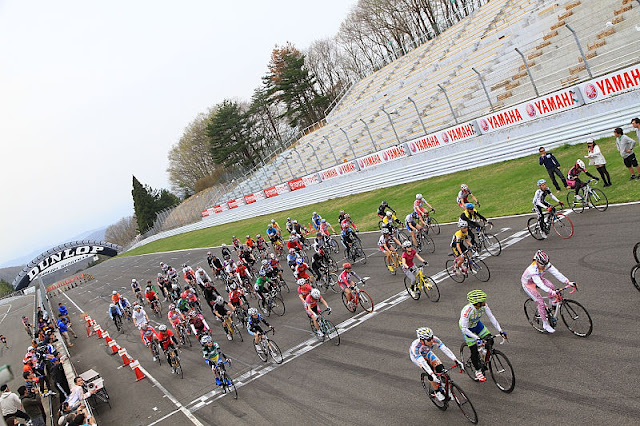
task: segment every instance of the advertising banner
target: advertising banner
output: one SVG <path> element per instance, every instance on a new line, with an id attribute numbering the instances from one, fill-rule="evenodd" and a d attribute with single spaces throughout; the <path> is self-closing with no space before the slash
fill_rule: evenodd
<path id="1" fill-rule="evenodd" d="M 579 85 L 582 94 L 586 103 L 590 103 L 604 99 L 626 92 L 640 88 L 640 65 L 635 65 L 625 69 L 600 77 Z"/>
<path id="2" fill-rule="evenodd" d="M 398 145 L 377 152 L 358 159 L 358 164 L 361 170 L 380 164 L 398 159 L 407 157 L 408 155 L 403 145 Z"/>
<path id="3" fill-rule="evenodd" d="M 323 181 L 354 172 L 358 170 L 356 161 L 351 161 L 344 163 L 324 170 L 319 173 L 322 181 Z"/>
<path id="4" fill-rule="evenodd" d="M 266 198 L 270 198 L 281 194 L 289 191 L 289 187 L 288 183 L 283 183 L 285 184 L 280 184 L 266 189 L 264 190 L 264 194 Z"/>
<path id="5" fill-rule="evenodd" d="M 473 122 L 470 122 L 446 129 L 423 137 L 417 138 L 407 143 L 411 155 L 431 149 L 449 143 L 461 141 L 478 135 L 479 134 Z"/>
<path id="6" fill-rule="evenodd" d="M 300 178 L 295 179 L 288 182 L 289 187 L 291 191 L 293 191 L 304 188 L 308 186 L 314 185 L 320 183 L 320 180 L 317 173 L 315 173 L 310 175 Z"/>

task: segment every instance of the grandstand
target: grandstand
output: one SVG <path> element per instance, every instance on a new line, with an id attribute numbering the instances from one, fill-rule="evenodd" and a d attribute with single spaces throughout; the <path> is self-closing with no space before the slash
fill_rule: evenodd
<path id="1" fill-rule="evenodd" d="M 436 131 L 536 97 L 564 88 L 589 79 L 589 70 L 594 77 L 640 62 L 640 3 L 633 0 L 492 0 L 481 7 L 434 39 L 428 41 L 353 85 L 323 121 L 286 150 L 252 173 L 251 177 L 226 194 L 216 194 L 217 204 L 309 174 Z M 575 39 L 569 28 L 575 31 L 589 65 L 587 69 Z M 536 87 L 532 84 L 524 62 L 516 48 L 524 55 Z M 195 214 L 215 203 L 202 207 L 199 202 Z"/>

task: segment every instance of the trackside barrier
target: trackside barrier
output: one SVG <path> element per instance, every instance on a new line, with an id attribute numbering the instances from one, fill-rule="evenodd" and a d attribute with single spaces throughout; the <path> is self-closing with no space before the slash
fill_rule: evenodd
<path id="1" fill-rule="evenodd" d="M 119 347 L 115 340 L 112 339 L 109 343 L 109 346 L 112 350 L 112 354 L 110 355 L 114 355 L 118 353 L 119 349 Z"/>

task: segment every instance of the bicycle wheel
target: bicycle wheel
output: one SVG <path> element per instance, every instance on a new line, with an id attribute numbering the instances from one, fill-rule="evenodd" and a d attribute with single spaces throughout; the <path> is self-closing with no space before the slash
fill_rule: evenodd
<path id="1" fill-rule="evenodd" d="M 465 417 L 473 424 L 477 424 L 478 420 L 476 411 L 471 402 L 462 389 L 458 385 L 454 383 L 450 383 L 450 391 L 453 397 L 453 399 L 456 403 Z"/>
<path id="2" fill-rule="evenodd" d="M 160 355 L 161 351 L 157 343 L 152 343 L 153 345 L 153 349 L 152 349 L 157 362 L 160 366 L 162 364 Z"/>
<path id="3" fill-rule="evenodd" d="M 327 256 L 329 260 L 328 261 L 328 267 L 331 272 L 337 272 L 338 268 L 338 264 L 337 263 L 334 259 L 329 256 Z"/>
<path id="4" fill-rule="evenodd" d="M 640 263 L 640 242 L 639 242 L 635 244 L 633 251 L 634 258 L 636 262 L 636 263 Z"/>
<path id="5" fill-rule="evenodd" d="M 567 205 L 571 208 L 573 212 L 578 213 L 582 213 L 584 209 L 584 203 L 582 199 L 578 200 L 576 200 L 576 196 L 575 191 L 571 190 L 567 193 Z"/>
<path id="6" fill-rule="evenodd" d="M 259 358 L 264 362 L 266 362 L 268 358 L 268 356 L 266 344 L 264 344 L 264 341 L 261 341 L 257 347 L 256 347 L 254 343 L 254 349 Z"/>
<path id="7" fill-rule="evenodd" d="M 488 251 L 490 255 L 495 256 L 499 256 L 501 253 L 501 244 L 498 238 L 491 234 L 486 234 L 483 240 L 483 244 L 484 248 Z"/>
<path id="8" fill-rule="evenodd" d="M 399 231 L 398 229 L 397 237 L 400 242 L 400 243 L 404 243 L 405 241 L 410 240 L 410 237 L 409 237 L 404 229 L 400 229 Z"/>
<path id="9" fill-rule="evenodd" d="M 281 364 L 283 361 L 283 357 L 279 347 L 278 346 L 274 341 L 268 339 L 267 344 L 269 354 L 277 364 Z"/>
<path id="10" fill-rule="evenodd" d="M 388 261 L 386 254 L 383 254 L 383 257 L 385 265 L 388 271 L 391 275 L 396 275 L 397 271 L 397 269 L 396 269 L 392 258 L 391 262 Z"/>
<path id="11" fill-rule="evenodd" d="M 464 366 L 464 370 L 472 381 L 477 381 L 475 374 L 476 369 L 472 362 L 471 357 L 471 351 L 469 346 L 463 341 L 460 348 L 460 360 Z M 481 362 L 482 364 L 482 359 Z"/>
<path id="12" fill-rule="evenodd" d="M 421 288 L 424 289 L 425 293 L 429 299 L 433 302 L 438 302 L 440 298 L 440 294 L 439 289 L 436 282 L 432 278 L 428 276 L 424 276 Z"/>
<path id="13" fill-rule="evenodd" d="M 114 321 L 117 331 L 122 331 L 122 320 L 120 316 L 116 314 L 115 320 Z"/>
<path id="14" fill-rule="evenodd" d="M 423 372 L 421 375 L 421 382 L 424 390 L 427 395 L 433 404 L 438 408 L 444 412 L 448 407 L 448 401 L 445 399 L 444 401 L 440 401 L 436 398 L 434 394 L 435 390 L 432 388 L 431 383 L 428 379 L 427 373 Z"/>
<path id="15" fill-rule="evenodd" d="M 634 266 L 631 271 L 631 279 L 632 283 L 639 292 L 640 290 L 640 272 L 639 274 L 640 268 L 640 263 Z"/>
<path id="16" fill-rule="evenodd" d="M 237 399 L 238 397 L 237 389 L 233 381 L 229 376 L 225 369 L 223 370 L 221 375 L 221 379 L 223 383 L 223 390 L 225 393 L 229 393 L 233 395 L 234 399 Z"/>
<path id="17" fill-rule="evenodd" d="M 282 290 L 283 287 L 285 289 L 287 293 L 290 293 L 290 289 L 284 279 L 279 277 L 279 286 Z"/>
<path id="18" fill-rule="evenodd" d="M 541 240 L 543 239 L 541 231 L 539 225 L 537 217 L 532 217 L 528 219 L 527 226 L 529 232 L 533 238 L 537 240 Z"/>
<path id="19" fill-rule="evenodd" d="M 276 296 L 274 297 L 273 297 L 271 306 L 270 310 L 274 313 L 279 316 L 283 316 L 285 313 L 285 305 L 283 300 L 280 296 Z"/>
<path id="20" fill-rule="evenodd" d="M 326 275 L 327 284 L 327 288 L 331 290 L 332 292 L 337 293 L 338 293 L 339 289 L 338 282 L 338 275 L 334 273 L 330 273 Z"/>
<path id="21" fill-rule="evenodd" d="M 545 331 L 542 324 L 542 320 L 538 311 L 537 304 L 531 299 L 527 299 L 524 304 L 524 312 L 527 320 L 533 328 L 542 333 L 546 332 Z"/>
<path id="22" fill-rule="evenodd" d="M 608 207 L 608 200 L 605 193 L 601 190 L 597 188 L 593 188 L 589 194 L 588 199 L 589 204 L 600 212 L 604 212 Z"/>
<path id="23" fill-rule="evenodd" d="M 177 355 L 174 350 L 171 360 L 172 366 L 175 370 L 175 374 L 179 375 L 182 380 L 183 378 L 183 370 Z"/>
<path id="24" fill-rule="evenodd" d="M 416 290 L 411 290 L 411 280 L 406 275 L 404 278 L 404 284 L 408 294 L 414 300 L 419 300 L 421 295 L 421 292 L 416 282 L 415 289 Z"/>
<path id="25" fill-rule="evenodd" d="M 490 271 L 486 263 L 479 259 L 470 259 L 469 266 L 469 271 L 474 277 L 482 282 L 487 282 L 490 278 Z"/>
<path id="26" fill-rule="evenodd" d="M 235 334 L 239 337 L 240 341 L 243 342 L 243 337 L 240 328 L 236 323 L 232 321 L 232 325 L 234 333 Z"/>
<path id="27" fill-rule="evenodd" d="M 342 292 L 342 300 L 344 305 L 347 309 L 349 311 L 353 313 L 356 311 L 357 307 L 357 305 L 351 301 L 351 303 L 350 305 L 347 301 L 347 297 L 345 292 Z"/>
<path id="28" fill-rule="evenodd" d="M 557 213 L 555 218 L 552 223 L 552 226 L 554 230 L 561 238 L 566 239 L 570 238 L 573 234 L 574 230 L 573 224 L 569 218 L 565 215 L 561 213 Z"/>
<path id="29" fill-rule="evenodd" d="M 339 247 L 337 242 L 331 238 L 329 239 L 329 243 L 328 245 L 330 250 L 337 254 L 339 253 Z"/>
<path id="30" fill-rule="evenodd" d="M 573 334 L 580 337 L 587 337 L 591 334 L 593 326 L 591 317 L 585 308 L 581 304 L 576 301 L 565 298 L 560 308 L 560 313 L 564 323 Z"/>
<path id="31" fill-rule="evenodd" d="M 440 234 L 440 226 L 437 220 L 434 218 L 430 216 L 430 217 L 428 220 L 428 225 L 431 231 L 432 230 L 436 236 Z"/>
<path id="32" fill-rule="evenodd" d="M 489 368 L 493 381 L 500 390 L 506 393 L 511 393 L 515 386 L 515 375 L 511 364 L 508 358 L 500 350 L 492 349 L 489 362 Z"/>
<path id="33" fill-rule="evenodd" d="M 363 290 L 359 290 L 359 302 L 363 309 L 369 313 L 372 313 L 374 309 L 374 303 L 370 296 L 367 292 Z"/>
<path id="34" fill-rule="evenodd" d="M 429 253 L 434 253 L 435 251 L 435 245 L 434 241 L 431 237 L 426 234 L 422 234 L 421 242 L 422 250 Z"/>
<path id="35" fill-rule="evenodd" d="M 328 337 L 336 346 L 340 345 L 340 337 L 339 333 L 333 323 L 323 318 L 322 324 L 321 328 L 326 337 Z"/>
<path id="36" fill-rule="evenodd" d="M 352 248 L 352 250 L 354 254 L 354 258 L 362 258 L 362 263 L 366 265 L 367 259 L 366 254 L 363 249 L 360 241 L 354 241 Z"/>
<path id="37" fill-rule="evenodd" d="M 382 229 L 384 225 L 384 223 L 381 219 L 378 223 L 378 229 L 381 230 L 382 230 Z"/>
<path id="38" fill-rule="evenodd" d="M 454 272 L 454 259 L 448 259 L 446 262 L 446 269 L 447 273 L 451 279 L 455 281 L 455 282 L 462 283 L 465 279 L 466 278 L 459 268 L 457 268 Z"/>

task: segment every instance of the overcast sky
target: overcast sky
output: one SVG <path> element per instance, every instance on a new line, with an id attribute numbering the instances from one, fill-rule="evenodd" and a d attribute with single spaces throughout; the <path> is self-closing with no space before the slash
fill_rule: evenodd
<path id="1" fill-rule="evenodd" d="M 254 88 L 259 86 L 273 47 L 290 41 L 303 50 L 314 40 L 332 36 L 356 0 L 330 0 L 311 2 L 289 0 L 253 1 L 42 1 L 0 0 L 0 134 L 2 161 L 0 224 L 0 264 L 39 249 L 49 247 L 86 231 L 109 225 L 133 213 L 131 175 L 155 188 L 168 187 L 167 153 L 196 114 L 228 97 L 248 99 Z"/>

